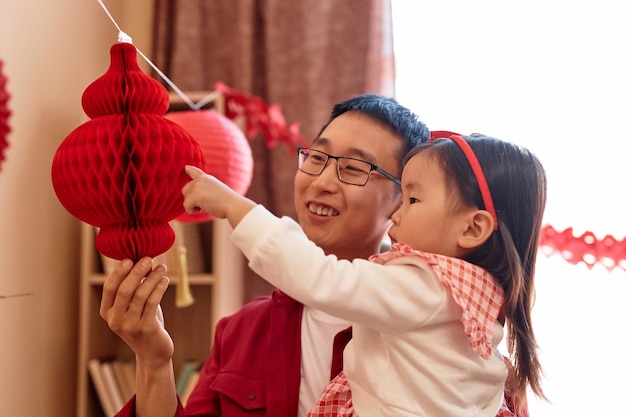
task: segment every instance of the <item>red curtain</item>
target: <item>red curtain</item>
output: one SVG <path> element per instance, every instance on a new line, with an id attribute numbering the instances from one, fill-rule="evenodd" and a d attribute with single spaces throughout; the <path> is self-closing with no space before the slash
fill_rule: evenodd
<path id="1" fill-rule="evenodd" d="M 280 104 L 287 122 L 299 121 L 302 136 L 307 140 L 312 139 L 326 120 L 333 104 L 357 94 L 372 92 L 394 96 L 394 68 L 390 0 L 360 0 L 357 4 L 349 1 L 321 0 L 284 1 L 280 0 L 155 0 L 153 62 L 184 92 L 213 89 L 216 82 L 222 82 L 234 89 L 260 97 L 270 104 Z M 285 146 L 268 148 L 261 138 L 248 138 L 251 142 L 255 162 L 254 175 L 248 196 L 263 204 L 278 215 L 295 215 L 293 204 L 293 178 L 296 168 L 295 155 Z M 268 284 L 249 273 L 246 285 L 246 300 L 269 291 Z"/>

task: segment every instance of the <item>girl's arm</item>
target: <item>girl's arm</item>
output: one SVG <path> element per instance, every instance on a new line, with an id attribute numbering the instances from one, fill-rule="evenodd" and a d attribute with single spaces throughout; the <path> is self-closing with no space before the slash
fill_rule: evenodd
<path id="1" fill-rule="evenodd" d="M 417 258 L 409 265 L 381 265 L 362 259 L 340 260 L 334 255 L 325 255 L 324 251 L 308 239 L 298 224 L 288 217 L 278 218 L 259 205 L 248 213 L 233 232 L 232 240 L 245 254 L 252 269 L 266 280 L 303 304 L 320 309 L 332 315 L 388 333 L 400 332 L 424 324 L 436 315 L 438 319 L 451 318 L 457 312 L 451 310 L 449 317 L 441 311 L 444 303 L 448 303 L 449 294 L 425 262 Z"/>
<path id="2" fill-rule="evenodd" d="M 185 185 L 182 190 L 184 198 L 183 204 L 187 213 L 194 214 L 201 210 L 211 214 L 218 218 L 226 218 L 234 229 L 246 214 L 257 205 L 255 202 L 235 192 L 216 178 L 193 166 L 186 166 L 185 171 L 193 179 Z"/>
<path id="3" fill-rule="evenodd" d="M 321 309 L 334 316 L 389 332 L 402 331 L 408 326 L 415 326 L 430 319 L 445 301 L 447 293 L 430 268 L 423 263 L 417 262 L 413 265 L 384 266 L 364 260 L 338 260 L 334 255 L 326 256 L 323 250 L 310 241 L 293 219 L 276 217 L 252 201 L 238 194 L 215 178 L 194 167 L 187 167 L 186 171 L 192 179 L 183 189 L 185 210 L 192 214 L 199 208 L 219 218 L 226 218 L 234 229 L 233 240 L 249 260 L 251 268 L 270 283 L 306 305 Z"/>

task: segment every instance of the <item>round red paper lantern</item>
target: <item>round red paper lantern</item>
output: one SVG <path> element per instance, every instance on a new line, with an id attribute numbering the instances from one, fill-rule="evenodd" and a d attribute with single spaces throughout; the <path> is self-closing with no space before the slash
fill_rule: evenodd
<path id="1" fill-rule="evenodd" d="M 11 129 L 8 123 L 8 120 L 11 114 L 7 104 L 9 99 L 9 95 L 6 89 L 7 80 L 2 71 L 4 61 L 0 60 L 0 172 L 2 168 L 2 164 L 5 159 L 4 153 L 9 144 L 7 138 Z"/>
<path id="2" fill-rule="evenodd" d="M 87 87 L 82 96 L 82 107 L 91 120 L 78 127 L 67 136 L 56 152 L 52 166 L 52 182 L 59 201 L 73 216 L 100 229 L 96 239 L 96 247 L 103 255 L 115 259 L 131 258 L 135 261 L 145 256 L 153 257 L 163 253 L 174 244 L 175 234 L 169 223 L 184 212 L 181 189 L 190 179 L 183 170 L 186 164 L 204 167 L 204 158 L 199 145 L 188 132 L 175 123 L 164 118 L 169 105 L 169 96 L 165 88 L 154 79 L 143 73 L 138 65 L 136 48 L 131 43 L 117 43 L 112 46 L 110 52 L 111 62 L 107 72 Z"/>
<path id="3" fill-rule="evenodd" d="M 216 177 L 238 193 L 244 195 L 248 190 L 251 183 L 253 172 L 253 160 L 252 151 L 248 140 L 238 126 L 225 116 L 215 110 L 210 109 L 197 111 L 192 110 L 167 113 L 164 117 L 182 126 L 200 145 L 205 161 L 206 172 Z M 204 213 L 191 215 L 185 212 L 175 220 L 183 222 L 204 222 L 214 219 L 211 215 Z"/>

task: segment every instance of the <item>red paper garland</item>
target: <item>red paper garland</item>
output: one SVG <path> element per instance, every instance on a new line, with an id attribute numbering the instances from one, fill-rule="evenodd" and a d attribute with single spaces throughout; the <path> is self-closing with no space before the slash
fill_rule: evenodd
<path id="1" fill-rule="evenodd" d="M 294 152 L 297 147 L 306 144 L 299 131 L 299 123 L 295 122 L 287 125 L 280 105 L 277 104 L 269 105 L 261 98 L 253 95 L 243 93 L 233 89 L 220 81 L 215 84 L 215 90 L 220 92 L 224 95 L 225 103 L 225 115 L 230 119 L 235 120 L 241 117 L 245 122 L 245 134 L 248 139 L 252 139 L 260 133 L 264 136 L 267 148 L 272 148 L 280 143 L 284 143 Z"/>
<path id="2" fill-rule="evenodd" d="M 572 226 L 560 232 L 549 225 L 542 227 L 541 240 L 541 245 L 542 251 L 549 256 L 559 253 L 567 262 L 574 264 L 582 263 L 591 268 L 598 263 L 604 266 L 610 271 L 616 268 L 620 268 L 626 271 L 626 239 L 618 240 L 611 235 L 607 235 L 603 238 L 596 237 L 594 233 L 587 231 L 579 236 L 574 236 Z"/>
<path id="3" fill-rule="evenodd" d="M 2 164 L 5 159 L 4 153 L 9 144 L 7 138 L 11 129 L 8 123 L 8 120 L 11 114 L 7 104 L 10 96 L 6 90 L 7 79 L 4 75 L 2 70 L 4 61 L 0 60 L 0 172 L 2 168 Z"/>

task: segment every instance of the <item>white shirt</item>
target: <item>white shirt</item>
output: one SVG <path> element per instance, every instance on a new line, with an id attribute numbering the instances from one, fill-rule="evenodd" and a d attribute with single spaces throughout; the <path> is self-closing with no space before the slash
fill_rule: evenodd
<path id="1" fill-rule="evenodd" d="M 301 329 L 301 371 L 298 416 L 305 417 L 320 397 L 324 388 L 329 383 L 332 362 L 333 344 L 335 335 L 351 325 L 348 321 L 334 317 L 318 309 L 310 308 L 305 305 L 303 311 Z"/>

